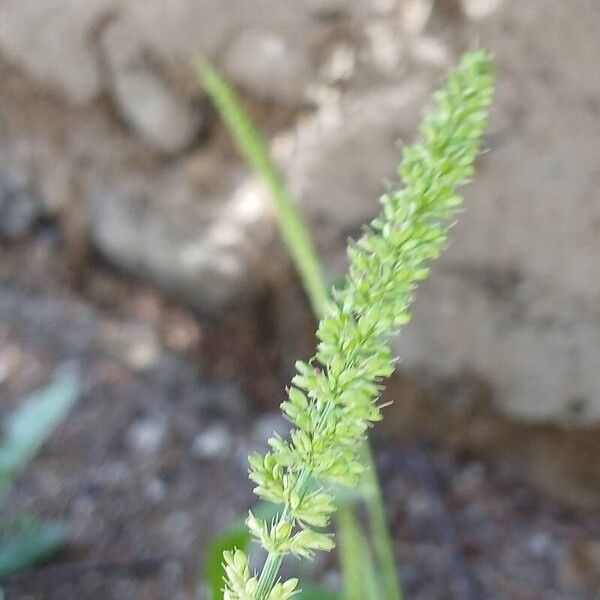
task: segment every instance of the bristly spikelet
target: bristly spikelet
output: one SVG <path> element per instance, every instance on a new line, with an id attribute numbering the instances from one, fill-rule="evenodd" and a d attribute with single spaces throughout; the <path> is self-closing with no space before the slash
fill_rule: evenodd
<path id="1" fill-rule="evenodd" d="M 299 362 L 287 399 L 280 407 L 294 426 L 288 441 L 275 434 L 269 441 L 271 451 L 265 456 L 250 456 L 250 478 L 256 485 L 255 492 L 262 498 L 282 505 L 282 511 L 272 524 L 250 515 L 248 523 L 253 535 L 269 554 L 259 578 L 250 576 L 245 556 L 239 552 L 225 557 L 227 573 L 227 598 L 231 600 L 269 600 L 290 598 L 297 582 L 276 583 L 283 555 L 289 553 L 308 558 L 317 550 L 330 550 L 334 546 L 330 535 L 312 529 L 325 527 L 335 509 L 332 496 L 314 483 L 356 485 L 363 469 L 358 452 L 370 424 L 381 419 L 381 410 L 377 403 L 383 379 L 390 376 L 394 369 L 394 360 L 388 341 L 391 334 L 410 319 L 409 307 L 416 284 L 428 276 L 428 261 L 439 257 L 446 241 L 449 221 L 462 202 L 456 187 L 467 182 L 473 173 L 473 163 L 479 152 L 493 90 L 493 77 L 489 55 L 482 50 L 465 54 L 458 68 L 449 75 L 446 87 L 434 95 L 433 107 L 421 124 L 419 141 L 405 149 L 399 172 L 404 186 L 381 197 L 383 210 L 358 241 L 351 244 L 348 251 L 350 265 L 345 285 L 327 305 L 317 332 L 319 342 L 316 355 L 309 363 Z"/>

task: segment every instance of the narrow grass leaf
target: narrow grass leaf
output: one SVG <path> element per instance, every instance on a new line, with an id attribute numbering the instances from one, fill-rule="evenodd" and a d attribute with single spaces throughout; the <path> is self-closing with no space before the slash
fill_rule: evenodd
<path id="1" fill-rule="evenodd" d="M 67 535 L 66 525 L 59 522 L 44 522 L 28 519 L 27 525 L 20 528 L 13 528 L 0 536 L 0 580 L 19 572 L 31 569 L 51 556 L 65 543 Z"/>
<path id="2" fill-rule="evenodd" d="M 297 595 L 294 596 L 294 600 L 342 600 L 342 596 L 322 587 L 316 586 L 308 586 L 302 588 Z"/>
<path id="3" fill-rule="evenodd" d="M 327 299 L 327 289 L 323 282 L 322 269 L 313 247 L 311 236 L 288 191 L 282 176 L 273 161 L 266 143 L 246 113 L 233 90 L 205 58 L 198 56 L 195 62 L 195 67 L 204 87 L 217 107 L 221 116 L 235 139 L 237 145 L 249 164 L 266 185 L 270 194 L 280 226 L 281 235 L 299 272 L 311 303 L 316 314 L 321 315 Z"/>
<path id="4" fill-rule="evenodd" d="M 5 428 L 5 437 L 0 449 L 0 499 L 7 486 L 37 453 L 58 425 L 65 417 L 77 399 L 79 392 L 79 380 L 76 371 L 70 366 L 65 366 L 56 373 L 54 380 L 49 386 L 35 393 L 22 403 L 8 419 Z"/>
<path id="5" fill-rule="evenodd" d="M 339 546 L 340 563 L 344 585 L 344 600 L 379 600 L 382 596 L 379 589 L 378 578 L 375 568 L 371 550 L 352 513 L 345 508 L 340 508 L 336 517 L 340 525 L 339 532 L 340 542 Z"/>
<path id="6" fill-rule="evenodd" d="M 227 551 L 241 550 L 246 551 L 251 541 L 251 536 L 244 520 L 240 519 L 211 541 L 206 551 L 203 570 L 203 579 L 208 586 L 211 600 L 220 600 L 223 596 L 222 590 L 224 585 L 225 570 L 223 564 L 223 553 Z M 276 517 L 278 513 L 278 507 L 272 503 L 261 501 L 251 510 L 257 517 L 268 521 Z"/>

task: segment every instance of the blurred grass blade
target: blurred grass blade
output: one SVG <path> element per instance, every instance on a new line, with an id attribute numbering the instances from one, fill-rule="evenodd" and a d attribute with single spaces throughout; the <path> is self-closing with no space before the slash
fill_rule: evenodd
<path id="1" fill-rule="evenodd" d="M 211 600 L 220 600 L 223 596 L 222 591 L 225 573 L 223 566 L 223 552 L 238 549 L 246 551 L 251 541 L 251 537 L 244 519 L 240 519 L 211 542 L 208 547 L 206 552 L 203 571 L 204 579 L 208 586 Z M 277 515 L 278 507 L 268 502 L 259 502 L 252 510 L 253 514 L 262 519 L 271 520 Z"/>
<path id="2" fill-rule="evenodd" d="M 203 579 L 208 587 L 210 600 L 220 600 L 223 596 L 222 591 L 225 572 L 223 566 L 223 552 L 239 549 L 246 552 L 252 540 L 244 519 L 240 519 L 211 541 L 206 551 L 203 569 Z M 340 596 L 316 586 L 304 587 L 295 598 L 299 600 L 342 600 Z M 341 507 L 348 507 L 354 505 L 361 497 L 361 490 L 336 487 L 335 491 L 336 503 Z M 264 501 L 257 504 L 251 511 L 258 517 L 269 521 L 277 515 L 277 506 Z M 346 516 L 347 521 L 355 521 L 350 526 L 355 530 L 357 526 L 352 513 Z"/>
<path id="3" fill-rule="evenodd" d="M 281 175 L 271 159 L 270 152 L 262 137 L 242 107 L 231 87 L 226 82 L 204 57 L 198 56 L 195 61 L 195 67 L 204 87 L 217 107 L 222 118 L 229 128 L 240 150 L 256 173 L 263 179 L 269 190 L 280 224 L 281 235 L 295 263 L 315 313 L 321 315 L 328 295 L 322 274 L 321 266 L 314 249 L 310 234 L 304 222 L 300 217 Z"/>
<path id="4" fill-rule="evenodd" d="M 363 482 L 363 490 L 367 499 L 365 503 L 371 530 L 371 536 L 381 575 L 381 581 L 386 598 L 393 600 L 402 600 L 403 593 L 397 567 L 395 562 L 393 545 L 387 519 L 387 513 L 376 471 L 376 464 L 369 444 L 363 444 L 361 450 L 364 463 L 371 466 L 366 470 Z"/>
<path id="5" fill-rule="evenodd" d="M 362 533 L 352 512 L 347 508 L 340 508 L 336 517 L 339 523 L 340 547 L 340 563 L 344 585 L 344 600 L 380 600 L 385 597 L 379 593 L 378 580 L 370 548 Z"/>
<path id="6" fill-rule="evenodd" d="M 14 478 L 37 453 L 56 427 L 64 418 L 76 400 L 79 393 L 79 379 L 74 366 L 68 365 L 57 370 L 54 380 L 49 386 L 33 394 L 18 407 L 9 417 L 5 427 L 5 437 L 0 449 L 0 498 Z"/>
<path id="7" fill-rule="evenodd" d="M 341 596 L 322 587 L 314 586 L 308 586 L 302 588 L 293 598 L 296 600 L 342 600 Z"/>
<path id="8" fill-rule="evenodd" d="M 18 528 L 14 528 L 0 535 L 0 580 L 15 573 L 32 568 L 56 552 L 65 542 L 67 535 L 65 524 L 57 522 L 42 522 L 35 520 L 28 520 L 27 524 Z"/>
<path id="9" fill-rule="evenodd" d="M 209 591 L 211 600 L 218 600 L 223 597 L 222 590 L 224 583 L 225 572 L 223 566 L 223 552 L 237 549 L 246 550 L 250 540 L 248 529 L 243 519 L 222 534 L 213 540 L 206 551 L 203 573 L 205 582 L 209 587 Z"/>

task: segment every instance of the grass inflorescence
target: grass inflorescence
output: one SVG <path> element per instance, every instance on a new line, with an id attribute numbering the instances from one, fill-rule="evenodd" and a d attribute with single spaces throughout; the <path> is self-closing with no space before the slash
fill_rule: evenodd
<path id="1" fill-rule="evenodd" d="M 382 213 L 366 229 L 360 240 L 351 243 L 348 250 L 350 265 L 345 284 L 326 302 L 316 336 L 319 341 L 316 355 L 309 362 L 297 362 L 297 371 L 281 409 L 294 426 L 288 439 L 275 434 L 269 441 L 271 450 L 265 455 L 250 455 L 250 479 L 256 484 L 255 494 L 282 507 L 275 519 L 268 521 L 251 514 L 246 521 L 253 536 L 268 554 L 260 574 L 251 574 L 246 555 L 240 550 L 224 553 L 226 576 L 225 600 L 288 600 L 298 587 L 295 579 L 280 581 L 279 572 L 284 555 L 290 554 L 309 559 L 316 551 L 334 548 L 333 536 L 324 531 L 336 506 L 329 485 L 356 485 L 365 467 L 359 451 L 371 424 L 382 419 L 380 396 L 383 380 L 393 373 L 395 362 L 389 343 L 390 336 L 410 319 L 409 307 L 417 284 L 428 276 L 428 263 L 439 256 L 447 240 L 449 226 L 463 199 L 456 190 L 473 175 L 473 163 L 479 152 L 493 90 L 493 77 L 490 58 L 484 50 L 465 54 L 457 68 L 450 73 L 445 88 L 435 94 L 432 108 L 423 119 L 418 142 L 405 148 L 399 172 L 403 185 L 381 197 Z"/>

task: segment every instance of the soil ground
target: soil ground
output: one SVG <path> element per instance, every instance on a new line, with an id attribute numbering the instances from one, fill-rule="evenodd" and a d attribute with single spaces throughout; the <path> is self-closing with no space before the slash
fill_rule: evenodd
<path id="1" fill-rule="evenodd" d="M 311 335 L 304 333 L 285 343 L 272 313 L 278 303 L 264 300 L 255 310 L 237 311 L 211 321 L 121 274 L 111 273 L 93 257 L 76 278 L 53 226 L 45 224 L 33 237 L 0 251 L 0 337 L 0 418 L 5 417 L 19 400 L 48 381 L 54 368 L 68 360 L 76 360 L 83 375 L 83 390 L 75 409 L 10 493 L 8 512 L 27 510 L 44 517 L 65 519 L 70 527 L 70 540 L 64 551 L 43 567 L 3 582 L 7 600 L 188 599 L 203 597 L 199 569 L 208 541 L 253 504 L 244 460 L 249 450 L 258 447 L 278 420 L 276 407 L 289 377 L 291 355 L 310 353 Z M 572 509 L 532 486 L 518 466 L 488 462 L 476 454 L 457 453 L 452 446 L 422 438 L 407 440 L 401 434 L 376 441 L 377 458 L 407 599 L 592 600 L 600 596 L 600 515 L 592 510 Z M 312 575 L 329 586 L 340 582 L 333 556 L 316 561 Z M 290 284 L 285 305 L 294 309 L 294 321 L 312 324 L 296 284 Z"/>

